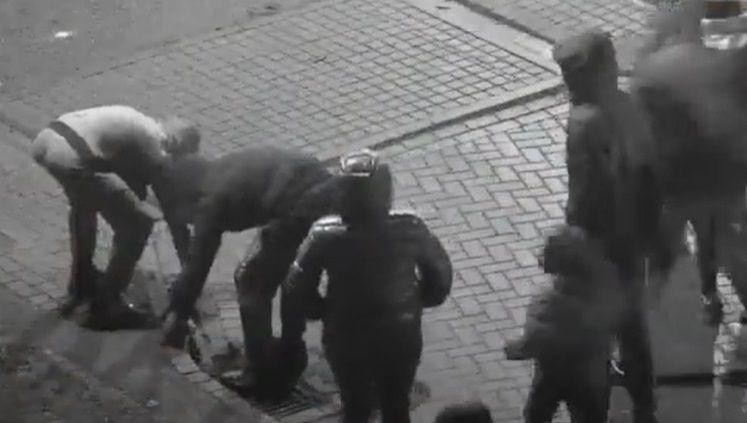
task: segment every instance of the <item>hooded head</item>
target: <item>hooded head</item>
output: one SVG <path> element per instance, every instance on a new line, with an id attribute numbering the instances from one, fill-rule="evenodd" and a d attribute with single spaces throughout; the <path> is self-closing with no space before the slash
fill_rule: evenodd
<path id="1" fill-rule="evenodd" d="M 340 165 L 340 170 L 342 181 L 342 188 L 340 194 L 338 209 L 343 221 L 349 224 L 375 222 L 386 218 L 391 207 L 392 199 L 392 177 L 388 165 L 381 162 L 377 154 L 370 150 L 365 149 L 348 155 L 341 158 Z"/>
<path id="2" fill-rule="evenodd" d="M 553 58 L 560 67 L 565 82 L 571 95 L 571 99 L 574 103 L 595 102 L 615 91 L 617 87 L 618 66 L 613 44 L 608 33 L 596 30 L 589 30 L 581 34 L 567 38 L 559 42 L 553 49 Z"/>

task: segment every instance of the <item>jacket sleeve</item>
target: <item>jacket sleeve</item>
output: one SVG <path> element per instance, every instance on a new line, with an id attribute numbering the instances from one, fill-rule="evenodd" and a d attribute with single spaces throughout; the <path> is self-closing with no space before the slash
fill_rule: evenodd
<path id="1" fill-rule="evenodd" d="M 297 341 L 301 339 L 305 330 L 305 322 L 312 306 L 319 303 L 320 297 L 318 289 L 322 272 L 324 270 L 325 242 L 327 228 L 317 222 L 313 226 L 299 248 L 296 258 L 290 269 L 288 274 L 282 285 L 281 309 L 282 331 L 282 338 L 289 341 Z"/>
<path id="2" fill-rule="evenodd" d="M 422 220 L 418 219 L 418 223 L 420 232 L 422 246 L 417 260 L 417 264 L 421 277 L 420 284 L 422 296 L 423 306 L 427 308 L 434 307 L 441 305 L 449 294 L 451 290 L 453 279 L 453 271 L 450 259 L 440 240 L 430 231 Z"/>
<path id="3" fill-rule="evenodd" d="M 219 198 L 204 198 L 194 222 L 194 234 L 189 245 L 187 261 L 172 291 L 171 300 L 171 306 L 181 318 L 187 318 L 193 313 L 195 303 L 201 294 L 210 270 L 222 241 L 223 228 L 219 225 L 221 221 L 220 214 L 221 206 Z"/>
<path id="4" fill-rule="evenodd" d="M 586 195 L 591 191 L 590 186 L 596 182 L 592 174 L 594 160 L 594 136 L 604 136 L 600 113 L 590 106 L 574 106 L 571 111 L 568 122 L 566 145 L 566 158 L 568 177 L 568 197 L 566 209 L 567 221 L 570 224 L 583 226 L 587 217 L 582 215 L 585 211 L 585 205 L 588 201 Z"/>

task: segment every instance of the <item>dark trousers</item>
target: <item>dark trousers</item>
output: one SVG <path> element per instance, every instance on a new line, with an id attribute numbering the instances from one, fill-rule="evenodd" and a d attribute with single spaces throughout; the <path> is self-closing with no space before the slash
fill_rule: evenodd
<path id="1" fill-rule="evenodd" d="M 394 324 L 355 330 L 333 330 L 326 325 L 323 339 L 325 354 L 341 392 L 343 411 L 342 423 L 368 423 L 375 403 L 380 404 L 382 423 L 410 423 L 409 409 L 411 389 L 414 381 L 422 350 L 422 335 L 419 321 Z"/>
<path id="2" fill-rule="evenodd" d="M 571 422 L 576 423 L 603 423 L 607 421 L 610 390 L 608 375 L 608 358 L 605 354 L 579 363 L 556 360 L 537 360 L 529 398 L 525 410 L 525 422 L 530 423 L 550 423 L 561 401 L 565 402 L 571 415 Z"/>
<path id="3" fill-rule="evenodd" d="M 620 328 L 617 334 L 620 346 L 621 363 L 625 373 L 624 384 L 633 402 L 635 414 L 642 416 L 650 415 L 656 410 L 656 403 L 654 393 L 654 377 L 653 360 L 651 351 L 650 336 L 643 306 L 634 305 L 627 310 L 622 320 Z"/>
<path id="4" fill-rule="evenodd" d="M 706 295 L 713 294 L 717 291 L 717 276 L 719 269 L 719 265 L 725 266 L 727 271 L 732 277 L 732 283 L 743 305 L 747 300 L 747 280 L 743 279 L 743 272 L 739 269 L 733 269 L 741 263 L 734 263 L 734 251 L 745 249 L 744 235 L 745 229 L 745 200 L 744 191 L 739 191 L 731 195 L 696 201 L 673 201 L 668 205 L 665 217 L 672 226 L 682 228 L 686 221 L 690 220 L 697 237 L 697 262 L 701 280 L 701 292 Z M 681 236 L 681 231 L 673 235 Z"/>
<path id="5" fill-rule="evenodd" d="M 263 349 L 272 336 L 272 301 L 288 272 L 297 252 L 299 246 L 307 234 L 312 222 L 287 220 L 275 222 L 261 229 L 259 235 L 258 250 L 250 253 L 245 261 L 237 268 L 235 276 L 246 356 L 250 367 L 260 366 L 264 356 Z"/>
<path id="6" fill-rule="evenodd" d="M 642 261 L 630 248 L 613 248 L 608 249 L 608 255 L 616 265 L 625 296 L 625 306 L 615 334 L 619 343 L 622 366 L 625 373 L 624 384 L 633 402 L 634 412 L 634 423 L 650 421 L 656 409 L 656 402 L 654 392 L 655 383 L 650 337 L 644 301 L 646 287 L 643 278 Z"/>
<path id="7" fill-rule="evenodd" d="M 141 200 L 127 185 L 124 181 L 112 174 L 96 174 L 73 170 L 50 170 L 51 174 L 62 186 L 70 204 L 69 221 L 71 240 L 72 265 L 68 291 L 71 296 L 79 297 L 94 296 L 104 303 L 119 296 L 128 287 L 136 265 L 141 256 L 152 228 L 153 220 L 139 206 Z M 113 246 L 109 262 L 98 287 L 96 285 L 97 272 L 92 261 L 96 244 L 98 212 L 102 215 L 114 232 Z"/>

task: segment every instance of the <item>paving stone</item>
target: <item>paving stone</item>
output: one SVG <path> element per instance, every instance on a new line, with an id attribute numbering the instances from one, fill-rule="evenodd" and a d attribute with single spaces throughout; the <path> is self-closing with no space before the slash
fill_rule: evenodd
<path id="1" fill-rule="evenodd" d="M 472 96 L 476 90 L 489 91 L 496 95 L 536 83 L 535 75 L 550 77 L 550 72 L 497 46 L 403 2 L 385 0 L 372 7 L 364 0 L 340 2 L 331 0 L 319 2 L 260 21 L 205 37 L 184 40 L 169 47 L 136 57 L 120 65 L 80 79 L 69 80 L 38 93 L 29 93 L 21 99 L 24 103 L 53 115 L 72 109 L 107 103 L 128 103 L 156 114 L 177 112 L 197 121 L 204 133 L 204 149 L 213 154 L 224 153 L 246 145 L 268 144 L 298 147 L 315 153 L 334 150 L 343 151 L 348 143 L 476 102 Z M 500 73 L 506 81 L 497 78 Z"/>

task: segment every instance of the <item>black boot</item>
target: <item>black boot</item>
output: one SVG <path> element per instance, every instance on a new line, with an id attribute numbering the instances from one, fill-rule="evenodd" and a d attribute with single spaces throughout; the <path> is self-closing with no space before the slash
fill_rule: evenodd
<path id="1" fill-rule="evenodd" d="M 176 313 L 170 313 L 164 317 L 164 332 L 161 344 L 165 346 L 178 349 L 184 349 L 185 347 L 187 338 L 190 334 L 190 329 L 188 319 L 178 317 Z"/>
<path id="2" fill-rule="evenodd" d="M 98 269 L 93 267 L 89 275 L 84 276 L 85 280 L 78 280 L 70 283 L 71 290 L 66 297 L 58 307 L 59 312 L 62 317 L 70 317 L 81 306 L 89 302 L 94 298 L 95 294 L 94 288 L 103 276 L 103 272 Z"/>
<path id="3" fill-rule="evenodd" d="M 158 320 L 154 314 L 148 311 L 139 309 L 132 304 L 123 300 L 121 296 L 117 295 L 116 297 L 103 298 L 97 297 L 91 304 L 90 312 L 87 320 L 83 325 L 89 328 L 96 330 L 104 330 L 108 331 L 134 329 L 139 330 L 156 329 L 159 325 Z"/>

